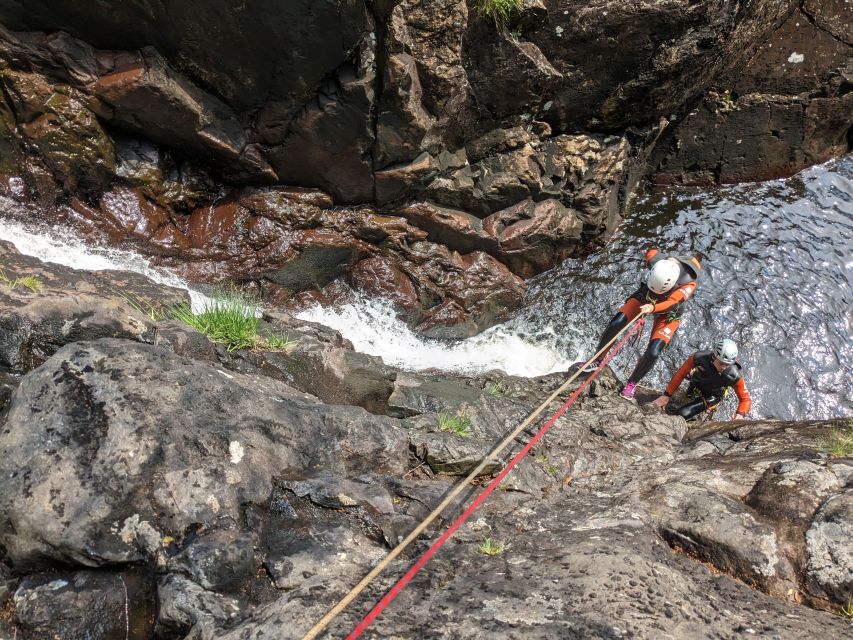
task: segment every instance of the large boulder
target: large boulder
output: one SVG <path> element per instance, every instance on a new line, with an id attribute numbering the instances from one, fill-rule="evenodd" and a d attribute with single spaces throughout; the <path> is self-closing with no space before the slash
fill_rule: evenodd
<path id="1" fill-rule="evenodd" d="M 273 493 L 273 477 L 302 475 L 316 468 L 334 468 L 345 474 L 405 472 L 407 460 L 407 436 L 395 420 L 373 416 L 360 409 L 324 405 L 312 397 L 272 380 L 225 372 L 220 368 L 183 359 L 157 347 L 115 340 L 69 344 L 24 379 L 14 395 L 0 442 L 3 454 L 0 471 L 6 478 L 0 499 L 4 522 L 0 537 L 11 561 L 19 567 L 52 561 L 98 566 L 152 559 L 164 563 L 167 540 L 183 540 L 193 529 L 243 528 L 245 503 L 265 504 Z"/>

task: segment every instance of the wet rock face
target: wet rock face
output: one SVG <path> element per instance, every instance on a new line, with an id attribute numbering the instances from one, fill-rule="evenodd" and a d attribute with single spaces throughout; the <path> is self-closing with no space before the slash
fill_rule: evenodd
<path id="1" fill-rule="evenodd" d="M 517 305 L 519 282 L 506 273 L 525 279 L 594 248 L 614 229 L 640 179 L 651 174 L 660 182 L 727 182 L 781 176 L 847 151 L 850 125 L 850 40 L 842 0 L 730 2 L 525 2 L 502 29 L 464 0 L 361 2 L 290 2 L 280 7 L 132 2 L 109 8 L 99 0 L 71 6 L 40 0 L 34 3 L 6 2 L 0 11 L 0 80 L 4 88 L 0 114 L 0 192 L 49 205 L 71 203 L 74 223 L 103 232 L 111 242 L 134 241 L 147 253 L 168 257 L 202 282 L 217 274 L 242 281 L 264 280 L 267 297 L 284 303 L 298 293 L 327 299 L 345 283 L 394 298 L 411 325 L 432 336 L 463 337 L 483 329 Z M 384 214 L 401 215 L 426 242 L 413 253 L 355 214 L 314 215 L 330 198 L 337 204 L 375 204 Z M 243 196 L 244 186 L 283 185 L 324 190 L 324 204 L 306 201 L 274 212 L 272 222 Z M 465 276 L 488 301 L 472 307 L 439 281 L 436 266 L 453 273 L 462 261 L 483 265 L 490 259 L 499 263 Z M 377 281 L 381 272 L 398 290 Z"/>
<path id="2" fill-rule="evenodd" d="M 721 78 L 686 118 L 665 135 L 654 156 L 659 168 L 654 179 L 661 183 L 680 182 L 691 184 L 726 183 L 783 177 L 809 165 L 825 161 L 849 150 L 850 114 L 853 110 L 853 68 L 850 61 L 853 38 L 838 18 L 843 13 L 849 13 L 849 5 L 842 0 L 827 0 L 819 2 L 806 2 L 779 26 L 743 67 Z"/>

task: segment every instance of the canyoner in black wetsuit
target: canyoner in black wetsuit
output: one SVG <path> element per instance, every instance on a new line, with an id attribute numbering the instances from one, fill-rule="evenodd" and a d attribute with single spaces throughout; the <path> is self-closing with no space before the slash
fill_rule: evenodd
<path id="1" fill-rule="evenodd" d="M 665 256 L 655 249 L 646 252 L 645 261 L 651 270 L 646 280 L 626 301 L 613 317 L 601 336 L 596 352 L 600 350 L 640 313 L 654 315 L 653 325 L 647 349 L 638 361 L 622 392 L 623 397 L 632 398 L 636 385 L 651 369 L 678 329 L 685 304 L 695 291 L 697 280 L 702 267 L 697 257 Z M 600 366 L 600 359 L 590 364 L 587 370 L 591 371 Z M 605 352 L 598 357 L 604 358 Z"/>
<path id="2" fill-rule="evenodd" d="M 750 410 L 752 402 L 743 380 L 743 367 L 737 360 L 738 352 L 737 345 L 730 339 L 720 339 L 715 344 L 713 350 L 699 351 L 690 356 L 682 365 L 673 377 L 666 389 L 665 393 L 655 400 L 654 404 L 662 408 L 667 408 L 668 412 L 679 415 L 689 421 L 695 420 L 702 412 L 708 411 L 711 416 L 729 390 L 733 388 L 738 397 L 739 401 L 733 420 L 743 419 Z M 686 377 L 690 382 L 687 393 L 688 402 L 679 407 L 670 407 L 670 399 Z"/>

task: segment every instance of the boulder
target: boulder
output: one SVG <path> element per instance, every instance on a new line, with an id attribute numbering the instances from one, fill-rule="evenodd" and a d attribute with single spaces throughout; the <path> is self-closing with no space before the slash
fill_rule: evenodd
<path id="1" fill-rule="evenodd" d="M 40 74 L 4 69 L 0 75 L 3 86 L 10 97 L 20 133 L 32 145 L 53 175 L 67 191 L 97 192 L 108 185 L 116 170 L 114 145 L 95 115 L 87 106 L 85 96 L 71 87 L 64 85 L 53 86 Z"/>
<path id="2" fill-rule="evenodd" d="M 61 638 L 69 640 L 139 640 L 152 637 L 153 627 L 151 620 L 153 609 L 146 583 L 133 574 L 81 571 L 71 574 L 58 574 L 28 577 L 23 580 L 14 595 L 14 624 L 22 633 L 21 638 Z"/>
<path id="3" fill-rule="evenodd" d="M 226 628 L 238 621 L 241 610 L 238 601 L 211 592 L 179 574 L 171 573 L 160 579 L 157 590 L 157 631 L 160 636 L 168 634 L 179 635 L 190 640 L 201 640 L 214 634 L 216 629 Z"/>
<path id="4" fill-rule="evenodd" d="M 20 568 L 49 560 L 96 566 L 145 560 L 164 562 L 167 539 L 183 540 L 197 526 L 211 530 L 240 528 L 245 521 L 244 503 L 265 503 L 272 491 L 272 477 L 284 474 L 298 475 L 316 467 L 337 468 L 346 473 L 404 473 L 407 462 L 407 438 L 396 420 L 371 416 L 361 409 L 324 405 L 312 397 L 272 380 L 225 372 L 217 367 L 183 359 L 157 347 L 114 340 L 69 344 L 23 379 L 10 408 L 0 444 L 3 453 L 0 470 L 8 479 L 0 493 L 0 510 L 6 517 L 0 537 L 11 561 Z M 235 419 L 222 421 L 223 411 Z"/>
<path id="5" fill-rule="evenodd" d="M 186 292 L 155 284 L 143 276 L 129 272 L 105 271 L 99 272 L 79 271 L 19 254 L 11 244 L 0 241 L 0 251 L 5 277 L 11 281 L 28 276 L 37 278 L 41 285 L 35 291 L 21 284 L 14 287 L 0 282 L 0 304 L 4 310 L 0 317 L 0 367 L 15 373 L 24 373 L 39 366 L 62 346 L 76 341 L 106 337 L 118 337 L 150 342 L 154 337 L 154 328 L 150 319 L 141 310 L 148 304 L 165 307 L 186 301 Z"/>
<path id="6" fill-rule="evenodd" d="M 805 536 L 808 553 L 807 578 L 809 585 L 818 597 L 822 597 L 838 606 L 846 606 L 853 595 L 853 492 L 849 489 L 826 500 L 816 515 Z"/>

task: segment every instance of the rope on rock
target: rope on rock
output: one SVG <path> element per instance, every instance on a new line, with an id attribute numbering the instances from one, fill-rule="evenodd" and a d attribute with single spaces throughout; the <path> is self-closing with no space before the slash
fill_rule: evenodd
<path id="1" fill-rule="evenodd" d="M 529 415 L 516 429 L 497 445 L 465 479 L 460 482 L 430 514 L 347 594 L 304 636 L 302 640 L 313 640 L 395 559 L 427 528 L 484 469 L 494 459 L 510 444 L 560 395 L 568 388 L 587 366 L 598 359 L 621 335 L 625 334 L 621 341 L 604 359 L 596 369 L 524 447 L 492 481 L 451 526 L 417 561 L 404 576 L 400 578 L 348 636 L 346 640 L 355 640 L 384 610 L 438 550 L 482 503 L 512 469 L 545 434 L 580 395 L 580 394 L 600 372 L 605 364 L 626 344 L 630 337 L 642 327 L 644 315 L 640 314 L 632 320 Z"/>

